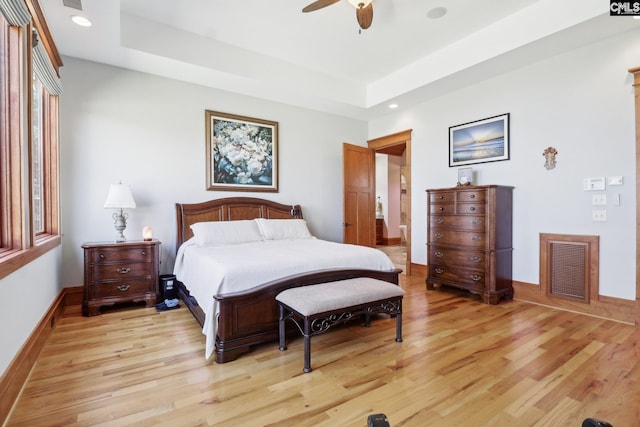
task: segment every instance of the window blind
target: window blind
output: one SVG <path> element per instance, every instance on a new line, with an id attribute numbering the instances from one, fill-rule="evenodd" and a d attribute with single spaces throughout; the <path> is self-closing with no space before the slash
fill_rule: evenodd
<path id="1" fill-rule="evenodd" d="M 9 24 L 15 26 L 23 26 L 30 22 L 31 18 L 27 8 L 23 0 L 0 0 L 0 12 L 2 13 Z"/>

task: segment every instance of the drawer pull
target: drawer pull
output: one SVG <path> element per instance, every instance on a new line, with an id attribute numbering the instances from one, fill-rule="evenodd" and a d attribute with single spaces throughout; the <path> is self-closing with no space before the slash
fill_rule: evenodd
<path id="1" fill-rule="evenodd" d="M 436 233 L 435 235 L 436 239 L 437 237 L 438 239 L 443 237 L 443 234 L 439 233 Z"/>
<path id="2" fill-rule="evenodd" d="M 440 207 L 439 210 L 440 211 L 444 211 L 444 207 Z"/>
<path id="3" fill-rule="evenodd" d="M 483 223 L 481 222 L 483 221 L 479 220 L 476 219 L 472 221 L 472 225 L 480 225 Z"/>
<path id="4" fill-rule="evenodd" d="M 479 263 L 482 259 L 482 258 L 474 256 L 469 258 L 471 259 L 470 260 L 475 263 Z"/>
<path id="5" fill-rule="evenodd" d="M 435 268 L 435 272 L 439 274 L 440 274 L 444 273 L 444 269 L 440 268 Z"/>
<path id="6" fill-rule="evenodd" d="M 100 253 L 102 254 L 99 255 L 100 259 L 104 260 L 105 257 L 104 254 Z"/>
<path id="7" fill-rule="evenodd" d="M 472 280 L 476 281 L 480 281 L 482 278 L 482 276 L 475 274 L 474 274 L 470 276 Z"/>
<path id="8" fill-rule="evenodd" d="M 474 210 L 475 212 L 476 208 L 472 206 L 472 207 L 469 208 L 469 210 L 473 212 Z"/>
<path id="9" fill-rule="evenodd" d="M 471 194 L 469 197 L 472 199 L 474 199 L 476 197 L 475 194 Z"/>
<path id="10" fill-rule="evenodd" d="M 474 235 L 472 238 L 473 241 L 481 241 L 482 239 L 482 237 L 477 235 Z"/>
<path id="11" fill-rule="evenodd" d="M 145 256 L 146 256 L 146 252 L 144 251 L 142 251 L 142 255 Z"/>
<path id="12" fill-rule="evenodd" d="M 442 258 L 444 255 L 444 253 L 442 252 L 438 251 L 434 253 L 435 257 Z"/>
<path id="13" fill-rule="evenodd" d="M 126 267 L 123 268 L 118 268 L 116 271 L 121 274 L 126 274 L 130 272 L 132 268 Z"/>
<path id="14" fill-rule="evenodd" d="M 445 198 L 443 197 L 445 196 L 441 195 L 437 198 L 441 200 Z"/>
<path id="15" fill-rule="evenodd" d="M 444 219 L 440 218 L 438 218 L 434 221 L 438 224 L 442 224 L 444 223 Z"/>
<path id="16" fill-rule="evenodd" d="M 127 284 L 117 285 L 117 289 L 124 292 L 125 291 L 127 291 L 130 287 L 131 286 Z"/>

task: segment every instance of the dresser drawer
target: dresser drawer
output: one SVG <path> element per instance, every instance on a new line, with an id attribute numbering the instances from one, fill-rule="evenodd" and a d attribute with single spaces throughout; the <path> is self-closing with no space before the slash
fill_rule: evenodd
<path id="1" fill-rule="evenodd" d="M 451 203 L 455 201 L 455 192 L 450 192 L 447 191 L 443 192 L 435 192 L 429 193 L 429 203 Z"/>
<path id="2" fill-rule="evenodd" d="M 429 231 L 429 238 L 428 243 L 459 245 L 480 248 L 484 248 L 487 243 L 485 232 L 459 231 L 439 229 L 433 230 L 433 229 Z"/>
<path id="3" fill-rule="evenodd" d="M 96 281 L 112 279 L 125 279 L 139 277 L 149 276 L 154 274 L 152 263 L 122 263 L 118 264 L 103 264 L 93 265 L 90 270 L 90 281 Z"/>
<path id="4" fill-rule="evenodd" d="M 128 298 L 137 295 L 145 294 L 147 292 L 154 292 L 155 288 L 155 278 L 139 278 L 129 280 L 125 279 L 108 281 L 96 282 L 89 285 L 89 293 L 91 298 Z"/>
<path id="5" fill-rule="evenodd" d="M 429 214 L 433 215 L 436 214 L 441 214 L 450 215 L 455 214 L 455 205 L 453 204 L 430 204 L 429 207 Z"/>
<path id="6" fill-rule="evenodd" d="M 483 271 L 457 267 L 437 265 L 429 265 L 429 275 L 432 280 L 439 281 L 448 282 L 452 284 L 464 284 L 476 287 L 484 288 L 485 280 L 485 275 Z"/>
<path id="7" fill-rule="evenodd" d="M 434 246 L 429 246 L 428 264 L 435 264 L 451 266 L 456 266 L 472 268 L 481 270 L 485 270 L 485 253 L 481 251 L 467 251 Z"/>
<path id="8" fill-rule="evenodd" d="M 94 264 L 125 261 L 130 262 L 138 261 L 143 262 L 150 262 L 154 260 L 153 248 L 141 247 L 122 248 L 106 247 L 102 248 L 91 249 L 88 255 L 90 262 L 94 263 Z"/>
<path id="9" fill-rule="evenodd" d="M 485 203 L 486 199 L 486 190 L 462 190 L 457 193 L 456 202 L 472 202 Z"/>
<path id="10" fill-rule="evenodd" d="M 485 214 L 486 210 L 486 205 L 478 203 L 456 203 L 456 214 L 466 215 L 467 214 L 474 214 L 481 215 Z"/>
<path id="11" fill-rule="evenodd" d="M 481 231 L 485 231 L 485 217 L 481 216 L 469 216 L 471 215 L 463 216 L 441 215 L 431 215 L 429 218 L 431 229 L 437 229 L 446 228 L 460 230 Z"/>

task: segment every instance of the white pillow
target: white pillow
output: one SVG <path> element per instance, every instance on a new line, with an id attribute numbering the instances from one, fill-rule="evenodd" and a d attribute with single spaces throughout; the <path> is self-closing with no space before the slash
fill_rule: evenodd
<path id="1" fill-rule="evenodd" d="M 255 220 L 259 227 L 263 237 L 266 240 L 280 240 L 303 239 L 313 238 L 304 219 L 271 219 L 257 218 Z"/>
<path id="2" fill-rule="evenodd" d="M 255 241 L 261 241 L 262 237 L 260 230 L 256 222 L 252 220 L 237 220 L 233 221 L 224 221 L 202 222 L 196 223 L 190 226 L 194 234 L 195 241 L 198 246 L 215 246 L 248 242 Z"/>

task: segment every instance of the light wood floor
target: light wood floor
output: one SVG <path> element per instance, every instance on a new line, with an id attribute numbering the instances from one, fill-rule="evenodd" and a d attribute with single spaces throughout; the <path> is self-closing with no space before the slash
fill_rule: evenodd
<path id="1" fill-rule="evenodd" d="M 422 277 L 402 278 L 406 295 L 404 305 L 404 343 L 395 343 L 395 320 L 380 316 L 368 330 L 356 322 L 312 338 L 312 373 L 303 374 L 302 339 L 292 340 L 287 351 L 279 352 L 276 342 L 267 344 L 233 362 L 221 365 L 204 361 L 204 339 L 196 322 L 185 308 L 157 314 L 154 309 L 139 308 L 116 311 L 87 319 L 74 313 L 60 319 L 8 421 L 8 426 L 207 426 L 365 426 L 368 414 L 385 413 L 393 426 L 580 426 L 584 418 L 592 416 L 611 422 L 615 427 L 640 426 L 640 330 L 628 325 L 515 301 L 489 306 L 456 291 L 426 291 Z"/>

